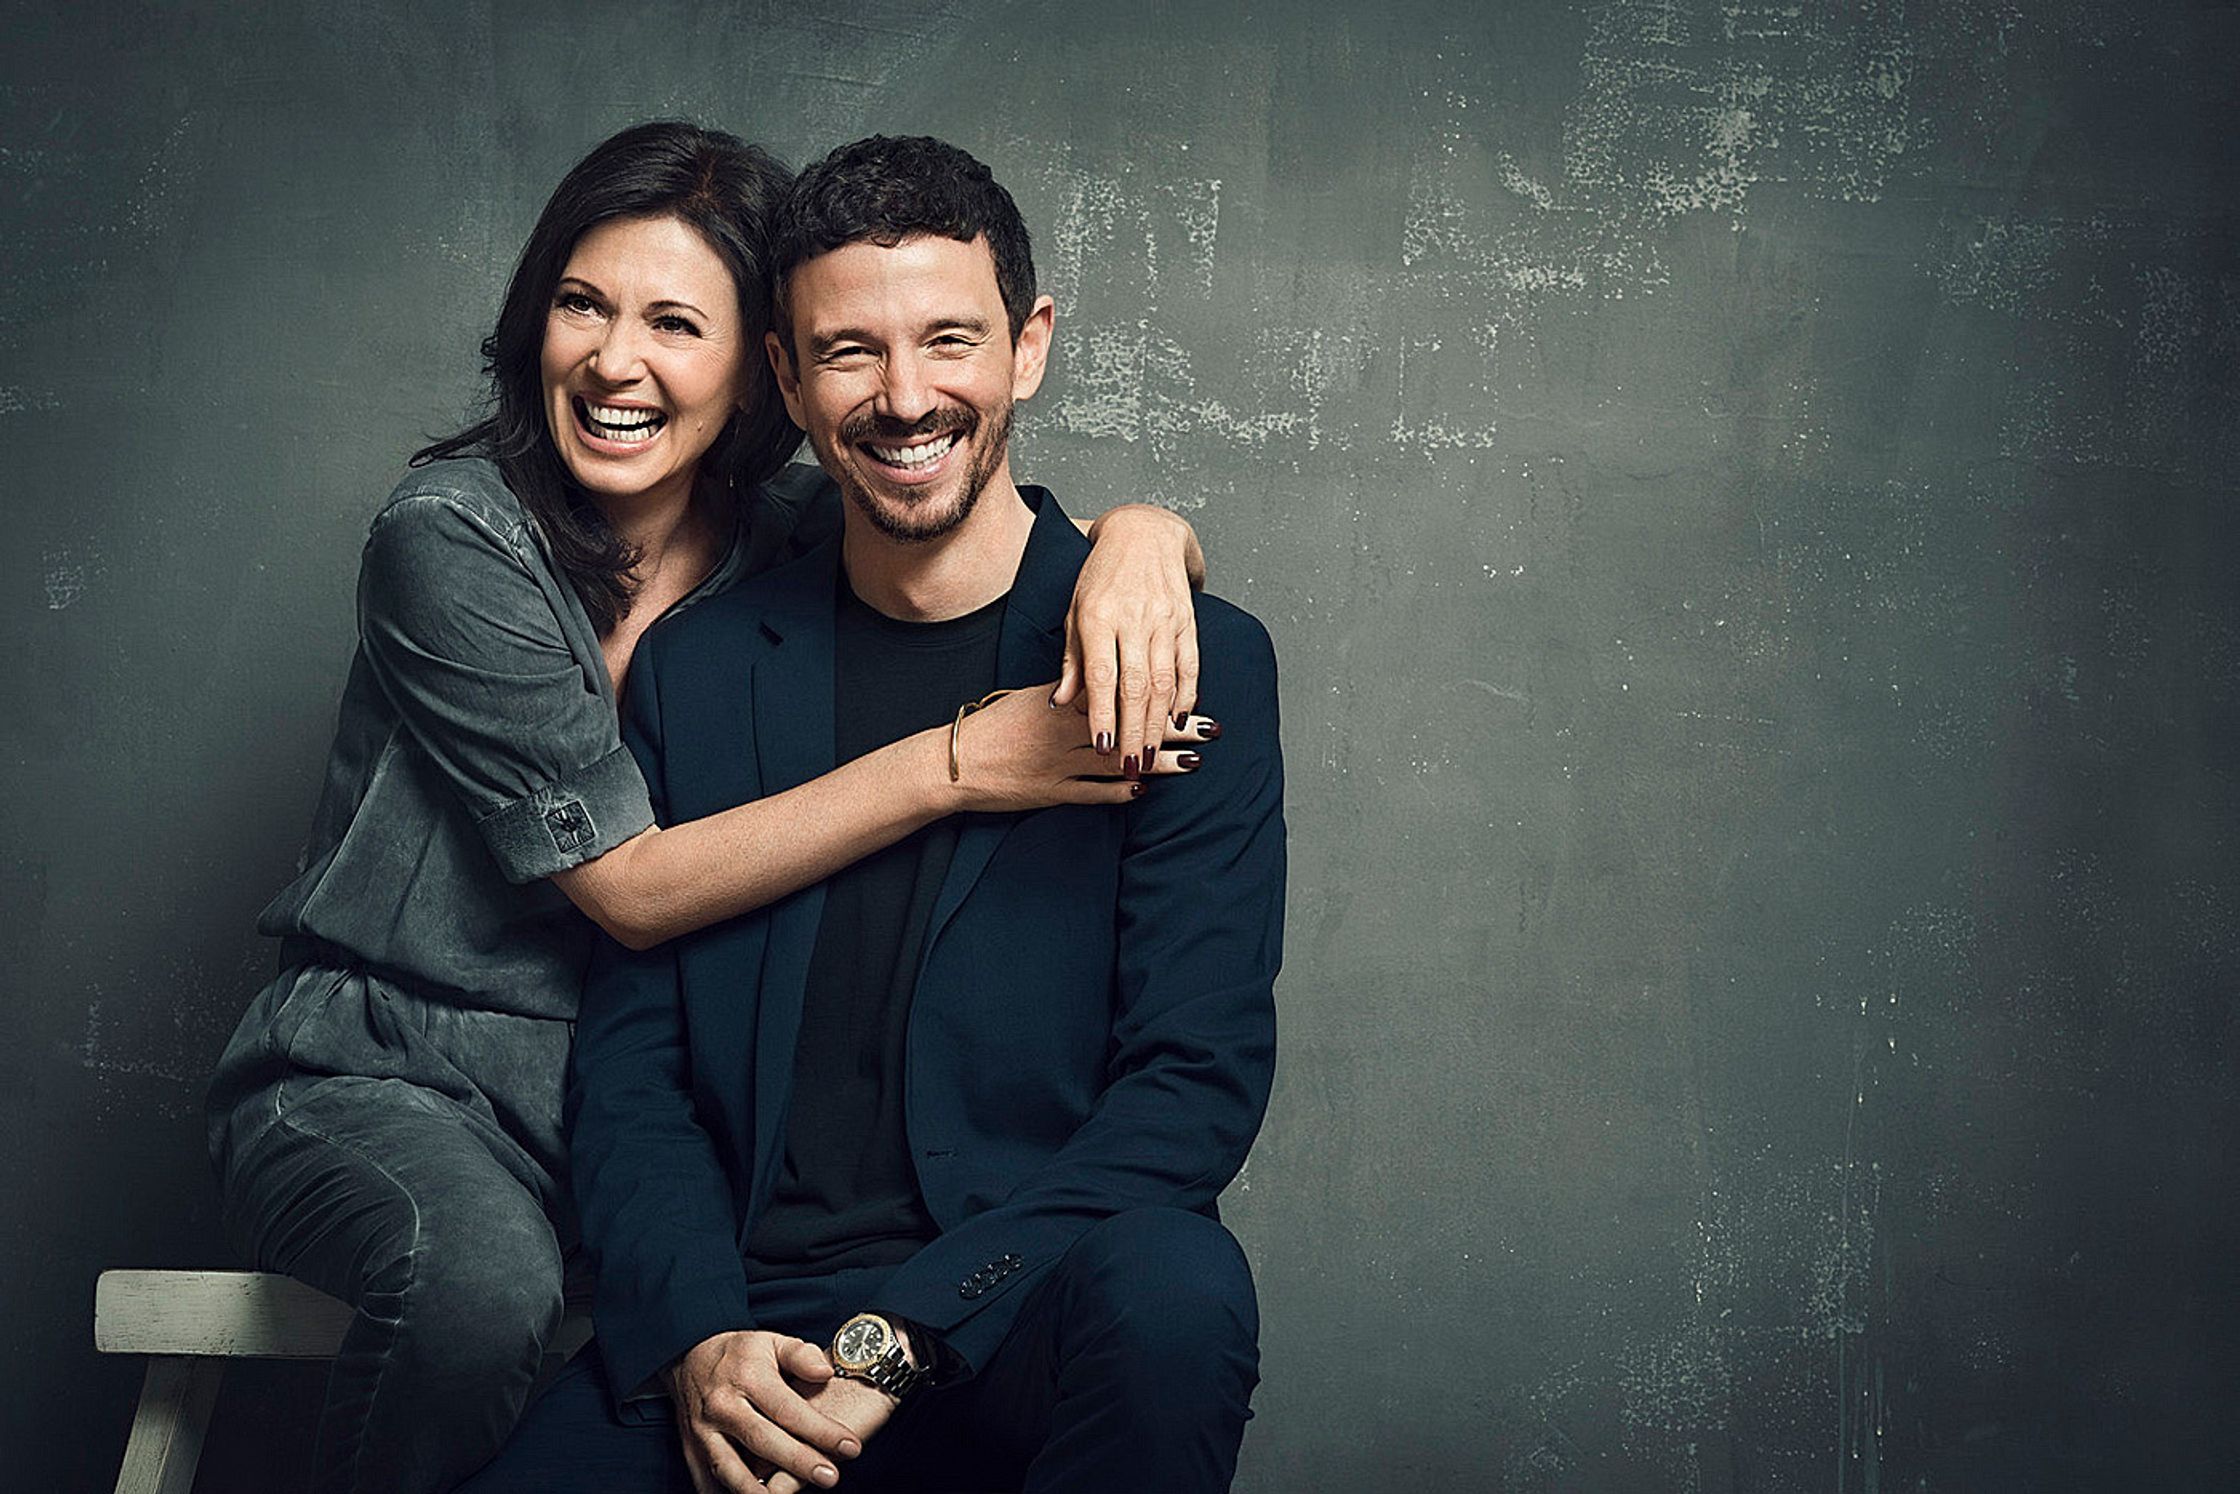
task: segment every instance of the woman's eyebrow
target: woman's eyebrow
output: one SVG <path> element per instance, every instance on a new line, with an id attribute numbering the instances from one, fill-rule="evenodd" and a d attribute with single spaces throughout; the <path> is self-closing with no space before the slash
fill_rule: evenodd
<path id="1" fill-rule="evenodd" d="M 663 299 L 650 303 L 647 309 L 651 312 L 673 311 L 681 311 L 704 320 L 708 320 L 708 315 L 691 303 L 672 299 Z"/>

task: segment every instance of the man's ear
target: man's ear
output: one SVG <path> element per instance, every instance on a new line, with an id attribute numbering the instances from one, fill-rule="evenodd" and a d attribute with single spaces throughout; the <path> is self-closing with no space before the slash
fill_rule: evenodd
<path id="1" fill-rule="evenodd" d="M 1035 394 L 1044 378 L 1054 325 L 1054 300 L 1046 295 L 1039 298 L 1014 339 L 1013 353 L 1014 365 L 1013 396 L 1015 400 L 1027 400 Z"/>
<path id="2" fill-rule="evenodd" d="M 806 432 L 808 428 L 802 404 L 798 378 L 793 368 L 789 350 L 773 329 L 765 332 L 764 347 L 790 418 L 797 427 Z"/>

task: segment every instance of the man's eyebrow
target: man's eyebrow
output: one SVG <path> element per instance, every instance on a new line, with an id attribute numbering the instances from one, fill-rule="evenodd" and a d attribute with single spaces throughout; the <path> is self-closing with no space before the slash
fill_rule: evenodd
<path id="1" fill-rule="evenodd" d="M 854 342 L 876 345 L 880 339 L 868 330 L 848 327 L 810 334 L 806 340 L 811 357 L 821 357 L 840 344 Z M 925 325 L 919 335 L 926 338 L 948 331 L 961 331 L 984 337 L 990 334 L 993 325 L 983 317 L 969 315 L 957 315 L 934 319 Z"/>
<path id="2" fill-rule="evenodd" d="M 812 357 L 821 357 L 840 344 L 850 342 L 870 343 L 876 341 L 869 332 L 861 329 L 846 327 L 810 334 L 808 340 L 808 351 Z"/>

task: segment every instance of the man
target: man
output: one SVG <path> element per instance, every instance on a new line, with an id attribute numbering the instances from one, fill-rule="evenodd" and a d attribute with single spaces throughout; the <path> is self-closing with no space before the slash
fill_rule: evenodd
<path id="1" fill-rule="evenodd" d="M 1201 597 L 1197 616 L 1212 706 L 1228 726 L 1220 750 L 1153 766 L 1196 770 L 1151 780 L 1131 761 L 1132 800 L 951 818 L 791 899 L 648 953 L 603 949 L 582 1004 L 570 1120 L 577 1194 L 598 1278 L 598 1342 L 531 1411 L 515 1441 L 473 1488 L 769 1488 L 1227 1489 L 1256 1377 L 1257 1312 L 1245 1260 L 1213 1209 L 1258 1129 L 1271 1074 L 1284 858 L 1273 656 L 1263 629 L 1235 607 Z M 979 727 L 959 705 L 1056 675 L 1066 600 L 1087 547 L 1048 493 L 1014 484 L 1008 457 L 1012 406 L 1040 386 L 1055 312 L 1035 291 L 1027 233 L 1009 196 L 970 155 L 935 140 L 875 138 L 836 150 L 795 185 L 770 354 L 790 411 L 849 500 L 840 539 L 655 629 L 634 665 L 627 729 L 664 820 L 688 818 L 803 782 L 864 747 L 952 720 L 951 751 L 970 756 Z"/>

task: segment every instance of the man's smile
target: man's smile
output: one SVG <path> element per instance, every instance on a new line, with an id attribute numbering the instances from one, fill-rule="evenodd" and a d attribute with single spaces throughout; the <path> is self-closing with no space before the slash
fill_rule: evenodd
<path id="1" fill-rule="evenodd" d="M 892 485 L 907 487 L 923 486 L 946 472 L 955 453 L 977 429 L 977 422 L 963 409 L 950 408 L 933 411 L 909 427 L 868 415 L 848 423 L 843 437 L 873 471 Z"/>

